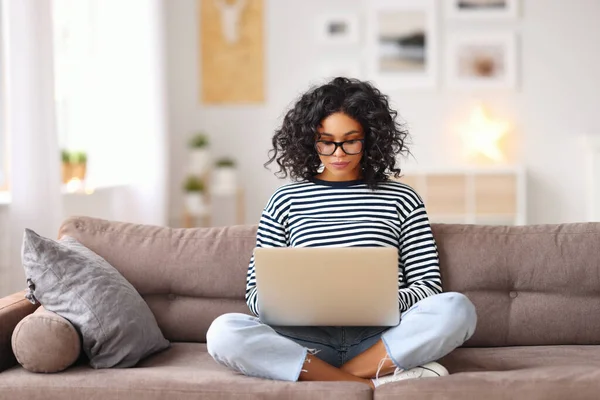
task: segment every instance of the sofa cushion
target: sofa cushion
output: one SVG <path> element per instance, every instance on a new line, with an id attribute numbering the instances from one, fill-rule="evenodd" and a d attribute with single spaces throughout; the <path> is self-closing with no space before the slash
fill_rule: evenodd
<path id="1" fill-rule="evenodd" d="M 520 346 L 518 347 L 484 348 L 460 348 L 455 350 L 440 361 L 448 369 L 451 374 L 463 372 L 494 371 L 520 370 L 553 366 L 577 366 L 588 365 L 600 369 L 600 346 Z"/>
<path id="2" fill-rule="evenodd" d="M 148 302 L 166 338 L 173 341 L 205 341 L 206 332 L 214 319 L 223 313 L 234 312 L 250 313 L 244 301 L 247 268 L 256 240 L 256 226 L 241 226 L 181 229 L 109 221 L 85 217 L 70 217 L 61 225 L 59 236 L 70 236 L 103 257 L 129 281 Z"/>
<path id="3" fill-rule="evenodd" d="M 125 367 L 132 366 L 145 357 L 168 347 L 169 343 L 163 336 L 150 309 L 132 285 L 115 269 L 102 258 L 72 238 L 64 237 L 58 242 L 40 236 L 30 230 L 25 231 L 23 245 L 23 264 L 27 278 L 32 282 L 35 296 L 47 310 L 52 311 L 69 320 L 80 332 L 83 342 L 83 349 L 90 360 L 90 365 L 96 368 Z"/>
<path id="4" fill-rule="evenodd" d="M 186 296 L 171 294 L 144 295 L 145 300 L 154 314 L 160 327 L 166 338 L 172 341 L 195 342 L 206 342 L 206 332 L 211 323 L 219 316 L 226 313 L 250 313 L 244 300 L 219 298 L 215 299 Z"/>
<path id="5" fill-rule="evenodd" d="M 71 217 L 61 225 L 59 236 L 71 236 L 96 253 L 101 255 L 113 266 L 143 295 L 159 294 L 211 298 L 244 299 L 246 272 L 256 240 L 256 226 L 246 226 L 180 229 L 118 222 L 84 217 Z"/>
<path id="6" fill-rule="evenodd" d="M 17 361 L 26 369 L 32 372 L 51 373 L 61 371 L 73 364 L 79 357 L 81 349 L 81 340 L 75 328 L 69 321 L 55 313 L 40 307 L 34 313 L 29 315 L 19 322 L 12 335 L 12 348 Z"/>
<path id="7" fill-rule="evenodd" d="M 414 398 L 423 399 L 484 399 L 488 400 L 523 399 L 531 400 L 596 399 L 600 390 L 600 346 L 525 346 L 521 347 L 491 348 L 459 348 L 440 361 L 452 374 L 448 377 L 409 381 L 385 385 L 376 390 L 374 399 L 384 399 Z"/>
<path id="8" fill-rule="evenodd" d="M 374 400 L 387 400 L 408 399 L 431 400 L 478 399 L 493 400 L 519 399 L 534 400 L 590 400 L 597 399 L 600 392 L 600 366 L 587 366 L 583 364 L 568 367 L 554 366 L 546 366 L 527 369 L 504 371 L 461 373 L 441 378 L 429 378 L 399 382 L 383 385 L 374 392 Z"/>
<path id="9" fill-rule="evenodd" d="M 556 345 L 600 344 L 600 223 L 571 223 L 558 225 L 506 226 L 453 225 L 433 224 L 433 231 L 439 250 L 444 290 L 465 293 L 476 306 L 478 317 L 477 331 L 465 346 L 485 347 L 495 346 Z"/>
<path id="10" fill-rule="evenodd" d="M 288 399 L 293 400 L 331 399 L 367 400 L 372 398 L 372 391 L 368 386 L 360 383 L 328 382 L 305 382 L 299 383 L 275 381 L 247 377 L 233 372 L 217 364 L 206 351 L 206 345 L 197 343 L 173 343 L 170 349 L 143 360 L 136 368 L 120 370 L 111 369 L 98 371 L 85 366 L 76 366 L 54 375 L 31 374 L 19 367 L 14 367 L 0 374 L 0 399 L 21 399 L 36 400 L 101 398 L 106 399 L 151 400 L 156 399 L 193 400 L 201 398 L 206 400 L 243 399 Z"/>

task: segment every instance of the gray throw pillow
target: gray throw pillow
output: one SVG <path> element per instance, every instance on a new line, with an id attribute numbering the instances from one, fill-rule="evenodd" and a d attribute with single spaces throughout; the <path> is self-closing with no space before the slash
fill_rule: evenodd
<path id="1" fill-rule="evenodd" d="M 58 242 L 41 236 L 26 228 L 24 236 L 22 251 L 22 260 L 28 282 L 33 295 L 45 308 L 69 320 L 81 334 L 83 340 L 82 347 L 94 368 L 131 367 L 147 356 L 167 348 L 171 345 L 164 337 L 151 310 L 137 291 L 119 272 L 101 257 L 70 237 L 65 237 Z"/>

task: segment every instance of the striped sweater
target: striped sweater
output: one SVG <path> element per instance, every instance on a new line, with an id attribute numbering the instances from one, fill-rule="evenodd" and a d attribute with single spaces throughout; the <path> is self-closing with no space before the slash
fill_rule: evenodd
<path id="1" fill-rule="evenodd" d="M 314 178 L 310 181 L 293 183 L 282 186 L 272 195 L 263 211 L 258 227 L 256 247 L 397 247 L 399 252 L 398 281 L 398 297 L 400 312 L 405 311 L 420 300 L 442 292 L 438 253 L 424 205 L 417 193 L 407 185 L 394 181 L 382 182 L 374 192 L 361 181 L 333 182 L 324 181 Z M 247 273 L 246 300 L 252 314 L 259 315 L 254 259 L 252 255 Z"/>

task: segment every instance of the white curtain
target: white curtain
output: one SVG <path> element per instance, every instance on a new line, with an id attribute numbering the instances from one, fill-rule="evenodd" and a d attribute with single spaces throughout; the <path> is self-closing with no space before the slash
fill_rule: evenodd
<path id="1" fill-rule="evenodd" d="M 25 288 L 26 284 L 21 262 L 21 247 L 24 228 L 30 228 L 45 236 L 55 238 L 62 218 L 59 169 L 59 155 L 55 125 L 51 5 L 49 1 L 27 0 L 2 0 L 5 73 L 6 130 L 9 146 L 9 182 L 12 200 L 8 208 L 8 222 L 6 250 L 9 254 L 2 279 L 4 295 Z"/>
<path id="2" fill-rule="evenodd" d="M 96 94 L 98 114 L 94 125 L 96 142 L 94 148 L 103 160 L 111 160 L 109 164 L 102 164 L 102 170 L 113 176 L 119 176 L 127 185 L 127 192 L 118 199 L 116 219 L 139 223 L 162 225 L 167 223 L 167 194 L 168 159 L 166 75 L 164 0 L 95 0 L 96 26 L 95 38 L 97 63 L 96 82 Z"/>

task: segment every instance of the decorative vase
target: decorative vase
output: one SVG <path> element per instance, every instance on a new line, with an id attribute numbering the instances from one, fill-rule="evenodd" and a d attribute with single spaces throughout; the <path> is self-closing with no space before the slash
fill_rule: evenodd
<path id="1" fill-rule="evenodd" d="M 222 195 L 231 195 L 235 193 L 237 188 L 237 169 L 234 167 L 219 167 L 214 170 L 213 186 L 213 190 L 215 194 Z"/>
<path id="2" fill-rule="evenodd" d="M 207 148 L 196 148 L 191 150 L 190 157 L 190 173 L 200 176 L 204 175 L 208 169 L 210 164 L 210 156 L 209 152 Z"/>
<path id="3" fill-rule="evenodd" d="M 62 180 L 63 184 L 66 184 L 71 180 L 72 176 L 72 172 L 71 163 L 66 162 L 62 162 L 61 169 Z"/>
<path id="4" fill-rule="evenodd" d="M 187 212 L 194 216 L 203 215 L 206 211 L 206 207 L 204 199 L 204 194 L 201 192 L 187 192 L 185 195 L 185 204 Z"/>
<path id="5" fill-rule="evenodd" d="M 82 181 L 85 180 L 86 172 L 87 166 L 86 168 L 86 163 L 71 163 L 71 178 L 76 178 Z"/>

